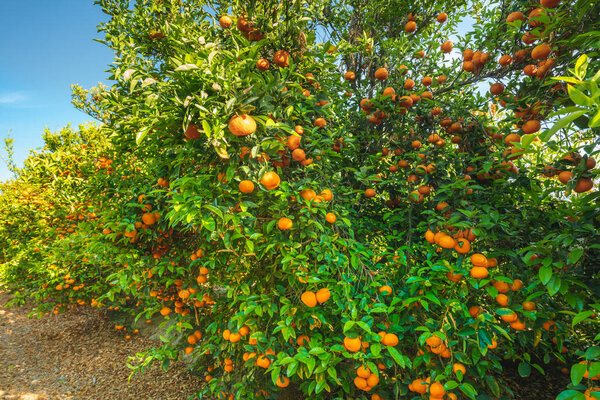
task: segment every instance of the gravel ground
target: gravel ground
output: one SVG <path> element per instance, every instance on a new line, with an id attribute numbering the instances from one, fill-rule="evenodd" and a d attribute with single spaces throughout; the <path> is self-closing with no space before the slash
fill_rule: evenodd
<path id="1" fill-rule="evenodd" d="M 168 372 L 163 372 L 157 364 L 143 374 L 134 375 L 128 383 L 131 370 L 126 366 L 128 357 L 158 344 L 151 340 L 135 335 L 129 340 L 125 340 L 125 333 L 114 330 L 114 325 L 101 310 L 82 306 L 73 312 L 58 315 L 48 314 L 39 319 L 27 317 L 32 306 L 3 308 L 10 298 L 7 294 L 0 292 L 0 400 L 103 400 L 150 399 L 154 400 L 187 399 L 195 393 L 201 384 L 200 379 L 189 374 L 182 363 L 172 364 Z"/>

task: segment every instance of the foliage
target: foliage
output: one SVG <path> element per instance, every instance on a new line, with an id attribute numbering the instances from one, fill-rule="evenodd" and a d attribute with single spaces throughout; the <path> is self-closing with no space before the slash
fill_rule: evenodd
<path id="1" fill-rule="evenodd" d="M 455 1 L 413 3 L 347 0 L 241 2 L 157 0 L 98 0 L 110 20 L 99 27 L 116 58 L 108 70 L 112 85 L 87 91 L 74 86 L 74 104 L 104 124 L 45 135 L 47 149 L 30 157 L 16 180 L 5 184 L 0 199 L 0 237 L 13 246 L 1 249 L 7 284 L 18 302 L 33 296 L 40 311 L 66 311 L 75 303 L 118 309 L 147 320 L 163 316 L 171 322 L 162 346 L 142 355 L 138 369 L 186 355 L 208 383 L 199 392 L 219 398 L 422 398 L 499 398 L 513 395 L 502 381 L 502 360 L 513 360 L 522 376 L 560 364 L 571 365 L 572 384 L 559 398 L 580 398 L 600 372 L 598 281 L 600 252 L 597 179 L 594 158 L 598 152 L 598 76 L 596 3 L 542 1 L 543 7 L 520 1 L 498 3 Z M 474 21 L 473 31 L 459 34 L 462 21 Z M 457 44 L 446 43 L 450 34 L 460 38 Z M 453 45 L 464 53 L 448 53 Z"/>

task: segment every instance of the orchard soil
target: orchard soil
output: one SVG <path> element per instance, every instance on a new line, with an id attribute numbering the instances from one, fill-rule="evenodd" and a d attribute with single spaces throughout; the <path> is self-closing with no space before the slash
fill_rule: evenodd
<path id="1" fill-rule="evenodd" d="M 145 373 L 135 375 L 128 381 L 131 370 L 126 365 L 128 357 L 154 346 L 161 346 L 158 342 L 136 334 L 128 341 L 123 332 L 115 330 L 114 323 L 106 311 L 87 307 L 79 307 L 75 311 L 58 315 L 48 314 L 39 319 L 27 317 L 33 306 L 3 308 L 11 297 L 5 293 L 0 292 L 0 400 L 156 400 L 187 399 L 195 393 L 202 384 L 202 379 L 189 373 L 184 362 L 173 363 L 168 372 L 164 372 L 157 364 Z M 521 378 L 518 374 L 516 365 L 504 362 L 505 373 L 502 377 L 515 394 L 515 399 L 532 400 L 553 400 L 569 383 L 569 377 L 559 372 L 559 366 L 546 366 L 546 377 L 534 370 L 529 378 Z M 281 399 L 297 398 L 293 393 L 285 393 Z"/>
<path id="2" fill-rule="evenodd" d="M 153 366 L 144 374 L 137 374 L 127 381 L 131 371 L 126 364 L 129 356 L 161 344 L 135 334 L 129 341 L 123 332 L 115 330 L 114 325 L 105 311 L 88 307 L 79 307 L 73 312 L 56 315 L 48 314 L 39 319 L 27 317 L 32 310 L 31 306 L 4 308 L 11 296 L 0 292 L 0 400 L 130 400 L 157 400 L 186 399 L 195 393 L 201 384 L 200 378 L 190 375 L 183 363 L 172 364 L 168 372 L 163 372 L 159 365 Z"/>

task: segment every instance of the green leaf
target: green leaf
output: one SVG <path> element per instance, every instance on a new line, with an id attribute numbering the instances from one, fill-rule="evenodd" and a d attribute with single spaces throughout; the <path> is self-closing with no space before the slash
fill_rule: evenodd
<path id="1" fill-rule="evenodd" d="M 594 116 L 589 120 L 589 124 L 588 124 L 590 128 L 595 128 L 600 126 L 600 109 L 598 109 L 598 110 Z"/>
<path id="2" fill-rule="evenodd" d="M 579 248 L 572 249 L 568 257 L 568 263 L 570 264 L 574 264 L 580 259 L 583 254 L 583 249 Z"/>
<path id="3" fill-rule="evenodd" d="M 548 284 L 552 276 L 552 267 L 550 266 L 544 266 L 540 268 L 539 273 L 539 277 L 542 284 L 544 285 Z"/>
<path id="4" fill-rule="evenodd" d="M 587 369 L 587 364 L 574 364 L 571 368 L 570 374 L 573 385 L 578 385 L 581 381 Z"/>
<path id="5" fill-rule="evenodd" d="M 388 350 L 388 351 L 392 357 L 400 367 L 405 368 L 406 364 L 401 355 L 395 348 L 390 346 L 386 346 Z"/>
<path id="6" fill-rule="evenodd" d="M 593 315 L 594 315 L 594 311 L 584 311 L 579 313 L 573 318 L 572 323 L 572 327 L 573 327 L 580 322 L 581 322 Z"/>
<path id="7" fill-rule="evenodd" d="M 372 345 L 371 344 L 370 349 L 371 351 L 374 356 L 377 357 L 380 355 L 381 349 L 381 345 L 378 343 L 376 343 Z"/>
<path id="8" fill-rule="evenodd" d="M 528 377 L 531 373 L 531 367 L 529 363 L 523 361 L 519 363 L 518 369 L 519 375 L 522 377 Z"/>
<path id="9" fill-rule="evenodd" d="M 149 132 L 150 131 L 150 127 L 147 126 L 142 128 L 137 132 L 136 137 L 136 144 L 138 145 L 142 142 Z"/>
<path id="10" fill-rule="evenodd" d="M 546 142 L 559 130 L 565 127 L 576 119 L 583 115 L 588 111 L 583 110 L 582 111 L 578 111 L 567 116 L 561 119 L 555 123 L 553 127 L 547 130 L 539 136 L 541 141 Z"/>
<path id="11" fill-rule="evenodd" d="M 556 397 L 556 400 L 585 400 L 586 398 L 584 394 L 580 392 L 573 390 L 566 390 L 562 392 Z"/>
<path id="12" fill-rule="evenodd" d="M 569 96 L 574 103 L 579 105 L 588 107 L 592 105 L 593 103 L 592 99 L 579 90 L 573 86 L 569 85 L 568 88 L 568 92 Z"/>
<path id="13" fill-rule="evenodd" d="M 215 230 L 216 226 L 216 224 L 213 218 L 205 215 L 205 216 L 202 217 L 202 226 L 204 226 L 207 230 L 211 231 L 211 232 Z"/>
<path id="14" fill-rule="evenodd" d="M 585 355 L 586 360 L 593 360 L 598 358 L 599 356 L 600 358 L 600 346 L 594 346 L 590 347 L 586 350 Z"/>
<path id="15" fill-rule="evenodd" d="M 584 54 L 580 56 L 576 62 L 575 67 L 575 75 L 580 79 L 585 79 L 588 63 L 588 55 Z"/>

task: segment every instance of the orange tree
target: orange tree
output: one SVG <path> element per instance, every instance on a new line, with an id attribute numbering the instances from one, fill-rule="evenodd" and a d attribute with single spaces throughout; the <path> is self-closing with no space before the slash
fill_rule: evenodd
<path id="1" fill-rule="evenodd" d="M 74 104 L 102 121 L 101 135 L 111 142 L 94 155 L 101 168 L 68 195 L 92 200 L 95 218 L 78 224 L 80 234 L 56 238 L 51 250 L 32 257 L 31 236 L 17 243 L 5 278 L 21 297 L 36 296 L 42 310 L 76 301 L 119 309 L 148 320 L 158 313 L 172 321 L 163 347 L 146 352 L 140 368 L 157 359 L 166 364 L 184 352 L 208 382 L 199 391 L 222 398 L 419 398 L 442 399 L 511 396 L 501 376 L 504 359 L 516 362 L 521 376 L 553 367 L 556 362 L 571 366 L 571 385 L 559 398 L 594 398 L 593 380 L 600 374 L 598 338 L 598 220 L 594 180 L 598 118 L 597 4 L 589 3 L 564 4 L 559 1 L 489 3 L 460 1 L 411 3 L 346 1 L 287 2 L 117 1 L 97 1 L 111 20 L 100 26 L 106 44 L 116 52 L 110 71 L 111 87 L 74 91 Z M 1 233 L 5 239 L 34 214 L 16 214 Z M 3 196 L 3 211 L 24 189 L 16 186 Z M 463 18 L 474 22 L 471 33 L 455 34 Z M 77 282 L 77 295 L 60 280 Z M 59 266 L 60 275 L 45 266 Z"/>

